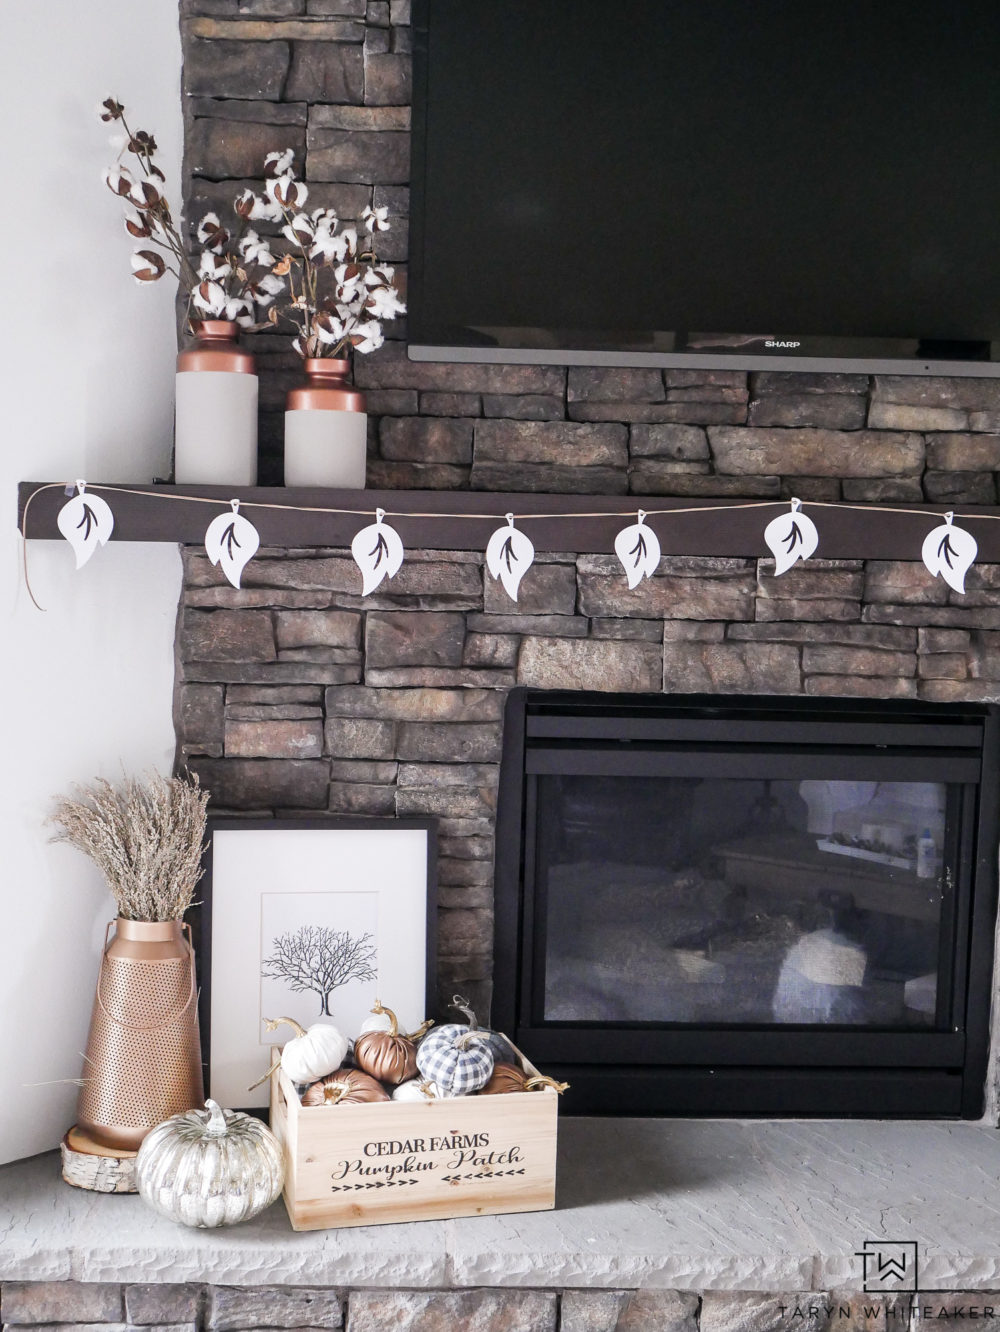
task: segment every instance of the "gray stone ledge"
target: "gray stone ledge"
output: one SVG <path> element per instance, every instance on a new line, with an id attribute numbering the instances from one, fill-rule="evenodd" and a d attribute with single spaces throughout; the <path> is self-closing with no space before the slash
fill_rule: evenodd
<path id="1" fill-rule="evenodd" d="M 1000 1174 L 1000 1134 L 979 1124 L 930 1122 L 766 1122 L 566 1119 L 560 1123 L 560 1159 L 556 1211 L 294 1234 L 280 1203 L 244 1226 L 207 1232 L 183 1229 L 148 1211 L 137 1196 L 101 1196 L 64 1186 L 55 1152 L 0 1168 L 0 1280 L 147 1283 L 207 1282 L 219 1285 L 411 1289 L 495 1287 L 683 1291 L 861 1291 L 857 1251 L 866 1238 L 885 1234 L 919 1241 L 923 1289 L 978 1291 L 1000 1287 L 1000 1236 L 995 1225 L 996 1180 Z"/>

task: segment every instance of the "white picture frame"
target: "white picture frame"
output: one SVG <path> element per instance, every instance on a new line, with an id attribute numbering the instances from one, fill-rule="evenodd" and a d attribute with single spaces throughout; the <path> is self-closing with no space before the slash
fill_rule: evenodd
<path id="1" fill-rule="evenodd" d="M 206 871 L 199 887 L 200 912 L 195 920 L 200 968 L 200 1019 L 207 1092 L 227 1108 L 259 1109 L 268 1105 L 268 1083 L 249 1089 L 270 1067 L 270 1050 L 295 1034 L 290 1026 L 268 1034 L 263 1020 L 288 1016 L 307 1028 L 315 1022 L 331 1022 L 352 1040 L 378 998 L 397 1013 L 402 1030 L 415 1030 L 431 1009 L 434 994 L 436 826 L 431 819 L 384 820 L 319 817 L 312 819 L 265 819 L 209 818 Z"/>

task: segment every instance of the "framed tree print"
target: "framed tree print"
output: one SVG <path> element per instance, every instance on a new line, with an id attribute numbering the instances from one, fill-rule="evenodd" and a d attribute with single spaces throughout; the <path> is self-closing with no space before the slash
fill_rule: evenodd
<path id="1" fill-rule="evenodd" d="M 299 820 L 210 817 L 197 935 L 201 970 L 201 1028 L 209 1095 L 225 1106 L 249 1109 L 267 1106 L 268 1085 L 248 1090 L 269 1068 L 271 1047 L 279 1041 L 265 1027 L 266 1020 L 289 1016 L 306 1028 L 316 1022 L 332 1022 L 348 1039 L 355 1037 L 378 997 L 397 1012 L 403 1030 L 419 1027 L 431 1005 L 434 990 L 435 822 L 427 819 L 378 820 L 325 817 Z"/>

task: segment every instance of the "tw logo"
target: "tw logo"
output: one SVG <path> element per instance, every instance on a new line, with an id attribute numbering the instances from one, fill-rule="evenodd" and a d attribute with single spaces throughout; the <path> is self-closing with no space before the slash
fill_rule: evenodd
<path id="1" fill-rule="evenodd" d="M 864 1291 L 868 1293 L 895 1292 L 916 1292 L 918 1287 L 918 1247 L 916 1242 L 902 1241 L 866 1240 L 857 1255 L 862 1258 L 864 1279 Z"/>

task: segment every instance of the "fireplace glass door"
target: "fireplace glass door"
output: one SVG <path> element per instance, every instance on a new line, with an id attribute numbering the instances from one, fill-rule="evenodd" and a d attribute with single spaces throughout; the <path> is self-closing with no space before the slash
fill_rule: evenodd
<path id="1" fill-rule="evenodd" d="M 574 1084 L 577 1112 L 916 1116 L 977 1115 L 983 1103 L 996 911 L 996 717 L 988 707 L 830 700 L 634 698 L 516 691 L 507 707 L 497 838 L 494 1024 L 511 1034 L 535 1064 Z"/>
<path id="2" fill-rule="evenodd" d="M 535 880 L 544 948 L 543 1020 L 564 1022 L 779 1023 L 946 1029 L 948 1021 L 954 890 L 943 867 L 956 859 L 945 843 L 958 793 L 943 783 L 652 777 L 563 776 L 540 776 L 537 787 L 538 855 Z"/>

